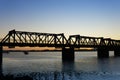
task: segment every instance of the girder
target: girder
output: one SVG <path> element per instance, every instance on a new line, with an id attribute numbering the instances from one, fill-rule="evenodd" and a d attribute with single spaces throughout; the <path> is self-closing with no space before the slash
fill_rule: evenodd
<path id="1" fill-rule="evenodd" d="M 53 34 L 47 33 L 43 33 L 29 32 L 25 32 L 12 30 L 10 31 L 9 32 L 1 42 L 3 45 L 11 45 L 11 46 L 13 45 L 16 46 L 14 45 L 23 46 L 21 45 L 25 46 L 25 44 L 28 45 L 35 46 L 33 45 L 38 46 L 42 46 L 40 45 L 45 46 L 49 46 L 47 45 L 52 46 L 54 45 L 54 47 L 58 45 L 62 45 L 66 44 L 67 40 L 64 35 L 63 33 L 59 34 Z"/>
<path id="2" fill-rule="evenodd" d="M 33 46 L 46 47 L 72 47 L 76 48 L 83 47 L 90 47 L 94 48 L 105 47 L 112 49 L 114 49 L 120 47 L 120 40 L 115 40 L 110 38 L 96 37 L 83 36 L 79 35 L 70 35 L 68 39 L 65 37 L 63 33 L 59 34 L 49 33 L 41 33 L 33 32 L 19 31 L 11 30 L 2 40 L 0 43 L 1 44 L 4 46 L 14 47 L 15 46 L 31 46 L 29 47 Z"/>
<path id="3" fill-rule="evenodd" d="M 98 47 L 96 48 L 100 47 L 104 47 L 113 48 L 120 47 L 120 40 L 116 40 L 108 38 L 98 37 L 92 37 L 84 36 L 76 35 L 73 35 L 69 36 L 68 42 L 71 46 L 82 47 L 95 47 L 93 48 Z"/>

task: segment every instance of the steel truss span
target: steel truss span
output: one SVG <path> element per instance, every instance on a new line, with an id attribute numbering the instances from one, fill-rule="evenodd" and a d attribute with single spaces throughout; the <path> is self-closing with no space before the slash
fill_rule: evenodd
<path id="1" fill-rule="evenodd" d="M 57 47 L 61 48 L 66 47 L 71 47 L 76 48 L 85 47 L 98 48 L 103 47 L 101 48 L 105 47 L 110 49 L 114 49 L 112 50 L 119 48 L 120 46 L 120 40 L 115 40 L 110 38 L 96 37 L 83 36 L 79 35 L 70 35 L 68 39 L 65 37 L 63 33 L 59 34 L 47 33 L 42 33 L 32 32 L 20 31 L 12 30 L 1 40 L 0 44 L 3 46 L 13 47 L 18 46 L 22 47 L 26 46 L 35 47 L 33 46 L 40 47 Z"/>

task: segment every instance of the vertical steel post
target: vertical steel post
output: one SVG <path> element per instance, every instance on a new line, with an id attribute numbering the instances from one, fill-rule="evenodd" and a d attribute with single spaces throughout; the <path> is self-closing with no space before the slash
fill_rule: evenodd
<path id="1" fill-rule="evenodd" d="M 25 34 L 25 43 L 27 43 L 26 35 L 27 35 L 25 32 L 24 36 Z"/>
<path id="2" fill-rule="evenodd" d="M 57 35 L 55 33 L 54 38 L 54 44 L 56 45 L 57 44 L 57 40 L 55 39 L 57 39 Z"/>
<path id="3" fill-rule="evenodd" d="M 16 33 L 14 29 L 13 34 L 13 38 L 14 36 L 13 43 L 15 43 L 15 37 Z"/>

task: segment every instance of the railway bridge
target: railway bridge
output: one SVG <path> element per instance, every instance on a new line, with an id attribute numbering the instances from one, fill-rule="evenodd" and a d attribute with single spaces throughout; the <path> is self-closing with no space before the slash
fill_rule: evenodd
<path id="1" fill-rule="evenodd" d="M 23 47 L 50 47 L 61 48 L 62 50 L 62 61 L 74 61 L 74 56 L 75 48 L 92 48 L 96 50 L 97 52 L 98 59 L 99 58 L 105 58 L 109 57 L 109 51 L 114 51 L 114 55 L 116 56 L 120 56 L 120 40 L 116 40 L 109 38 L 97 37 L 93 37 L 77 35 L 70 35 L 67 39 L 63 33 L 60 34 L 46 33 L 31 32 L 21 31 L 12 30 L 10 31 L 9 31 L 7 35 L 0 41 L 0 77 L 2 74 L 2 64 L 3 50 L 3 46 L 6 46 L 10 48 L 15 48 L 16 46 Z"/>
<path id="2" fill-rule="evenodd" d="M 9 31 L 7 35 L 1 40 L 0 45 L 0 63 L 2 66 L 2 58 L 3 46 L 6 46 L 10 48 L 15 48 L 16 46 L 23 47 L 50 47 L 61 48 L 62 50 L 62 60 L 65 61 L 74 61 L 74 56 L 75 48 L 92 48 L 96 50 L 97 52 L 98 58 L 102 58 L 109 57 L 109 51 L 114 51 L 114 55 L 116 56 L 120 56 L 120 40 L 116 40 L 109 38 L 97 37 L 93 37 L 77 35 L 70 35 L 67 39 L 63 33 L 60 34 L 46 33 L 31 32 L 21 31 L 12 30 L 10 31 Z"/>

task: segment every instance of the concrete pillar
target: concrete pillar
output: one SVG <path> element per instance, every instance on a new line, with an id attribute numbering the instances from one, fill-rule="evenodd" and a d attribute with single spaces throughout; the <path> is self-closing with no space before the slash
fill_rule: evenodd
<path id="1" fill-rule="evenodd" d="M 74 61 L 75 56 L 74 55 L 74 48 L 62 48 L 62 61 Z"/>
<path id="2" fill-rule="evenodd" d="M 114 55 L 115 57 L 120 56 L 120 49 L 116 49 L 115 51 L 114 49 Z"/>
<path id="3" fill-rule="evenodd" d="M 98 58 L 108 58 L 109 56 L 109 50 L 105 48 L 98 48 L 97 53 Z"/>
<path id="4" fill-rule="evenodd" d="M 3 48 L 4 47 L 0 46 L 0 78 L 2 78 L 2 64 L 3 52 Z"/>

